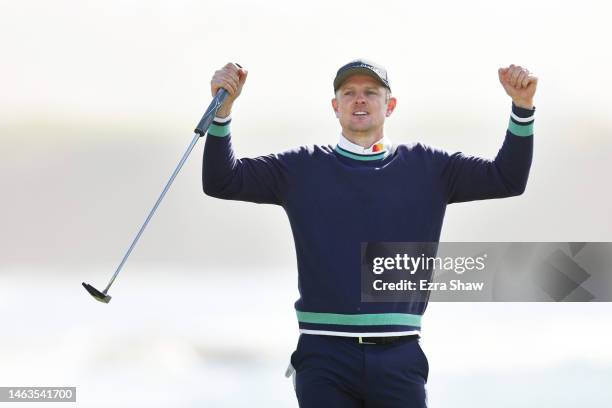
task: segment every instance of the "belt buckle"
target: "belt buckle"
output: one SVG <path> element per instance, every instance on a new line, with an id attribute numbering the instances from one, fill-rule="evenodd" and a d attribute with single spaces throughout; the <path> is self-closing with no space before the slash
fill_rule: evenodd
<path id="1" fill-rule="evenodd" d="M 359 341 L 359 344 L 378 344 L 373 342 L 367 342 L 362 340 L 365 339 L 361 336 L 358 337 Z"/>

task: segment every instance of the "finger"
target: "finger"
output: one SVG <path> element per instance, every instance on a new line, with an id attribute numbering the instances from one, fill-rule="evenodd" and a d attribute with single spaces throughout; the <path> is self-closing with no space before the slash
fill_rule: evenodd
<path id="1" fill-rule="evenodd" d="M 527 72 L 521 82 L 521 86 L 524 88 L 526 88 L 529 84 L 531 81 L 531 77 Z"/>
<path id="2" fill-rule="evenodd" d="M 211 93 L 213 97 L 217 94 L 219 90 L 223 88 L 229 92 L 230 87 L 226 84 L 222 82 L 213 82 L 211 85 Z"/>
<path id="3" fill-rule="evenodd" d="M 211 84 L 213 83 L 218 84 L 220 80 L 221 81 L 224 76 L 224 72 L 223 69 L 221 69 L 214 72 L 211 82 Z"/>
<path id="4" fill-rule="evenodd" d="M 538 79 L 536 76 L 532 75 L 528 75 L 527 80 L 527 84 L 526 86 L 532 85 L 532 84 L 537 87 Z"/>
<path id="5" fill-rule="evenodd" d="M 230 95 L 234 95 L 236 92 L 236 87 L 229 81 L 225 78 L 223 77 L 219 77 L 214 80 L 213 87 L 213 95 L 215 95 L 219 88 L 222 88 L 226 90 Z"/>
<path id="6" fill-rule="evenodd" d="M 239 88 L 238 85 L 239 80 L 238 75 L 238 68 L 232 63 L 228 63 L 220 69 L 215 72 L 212 79 L 211 84 L 211 90 L 213 97 L 218 92 L 219 88 L 224 88 L 231 96 L 235 96 L 237 93 Z"/>
<path id="7" fill-rule="evenodd" d="M 511 69 L 510 80 L 510 86 L 511 84 L 514 88 L 516 85 L 517 79 L 521 72 L 521 68 L 517 66 L 516 66 Z"/>
<path id="8" fill-rule="evenodd" d="M 498 69 L 499 79 L 502 84 L 506 83 L 509 70 L 509 67 L 504 67 L 506 68 L 500 68 Z"/>
<path id="9" fill-rule="evenodd" d="M 212 96 L 215 96 L 218 91 L 222 86 L 222 82 L 219 78 L 219 72 L 221 71 L 216 71 L 211 81 L 211 92 Z"/>
<path id="10" fill-rule="evenodd" d="M 512 75 L 515 70 L 515 67 L 512 63 L 508 68 L 505 76 L 506 84 L 511 86 Z"/>
<path id="11" fill-rule="evenodd" d="M 237 94 L 239 89 L 239 79 L 237 73 L 236 75 L 232 74 L 233 75 L 227 75 L 224 77 L 224 81 L 233 88 L 233 92 L 229 92 L 233 95 Z"/>
<path id="12" fill-rule="evenodd" d="M 227 74 L 236 78 L 236 81 L 239 82 L 240 78 L 240 70 L 243 69 L 234 63 L 229 63 L 224 67 L 223 71 Z"/>
<path id="13" fill-rule="evenodd" d="M 238 79 L 236 74 L 232 74 L 222 70 L 219 74 L 215 76 L 215 82 L 220 83 L 222 87 L 227 86 L 226 91 L 227 89 L 230 94 L 234 93 L 233 91 L 238 89 Z M 232 92 L 229 91 L 232 90 Z"/>
<path id="14" fill-rule="evenodd" d="M 224 72 L 225 71 L 228 72 L 232 72 L 237 73 L 237 72 L 239 68 L 234 63 L 230 62 L 223 67 Z"/>
<path id="15" fill-rule="evenodd" d="M 240 68 L 240 70 L 238 72 L 239 78 L 239 82 L 241 86 L 244 84 L 248 75 L 248 70 L 244 69 L 245 68 Z"/>
<path id="16" fill-rule="evenodd" d="M 511 64 L 506 68 L 505 77 L 506 84 L 510 84 L 511 76 L 515 66 L 514 64 Z"/>
<path id="17" fill-rule="evenodd" d="M 225 89 L 232 97 L 236 95 L 237 91 L 237 88 L 232 82 L 228 81 L 223 81 L 222 85 L 221 87 Z"/>
<path id="18" fill-rule="evenodd" d="M 527 76 L 527 74 L 526 70 L 521 70 L 518 75 L 516 81 L 516 87 L 518 88 L 522 88 L 523 86 L 523 82 Z"/>

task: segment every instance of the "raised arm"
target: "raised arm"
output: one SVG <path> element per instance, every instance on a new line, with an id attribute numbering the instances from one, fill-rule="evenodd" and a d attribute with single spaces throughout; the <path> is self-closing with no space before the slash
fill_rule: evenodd
<path id="1" fill-rule="evenodd" d="M 525 191 L 533 154 L 533 127 L 535 108 L 533 104 L 533 99 L 537 85 L 537 78 L 527 70 L 519 66 L 512 65 L 498 70 L 499 80 L 507 94 L 512 98 L 512 109 L 507 131 L 503 144 L 493 161 L 477 157 L 464 155 L 460 152 L 445 156 L 444 160 L 443 173 L 448 182 L 448 203 L 515 196 L 521 194 Z"/>
<path id="2" fill-rule="evenodd" d="M 252 158 L 237 159 L 232 148 L 230 129 L 231 118 L 230 116 L 233 103 L 240 94 L 247 77 L 247 70 L 229 63 L 215 73 L 211 81 L 211 91 L 214 96 L 219 88 L 227 89 L 229 95 L 219 110 L 207 134 L 204 151 L 202 177 L 203 189 L 207 195 L 217 198 L 282 205 L 286 184 L 287 165 L 286 160 L 288 154 L 269 155 Z"/>

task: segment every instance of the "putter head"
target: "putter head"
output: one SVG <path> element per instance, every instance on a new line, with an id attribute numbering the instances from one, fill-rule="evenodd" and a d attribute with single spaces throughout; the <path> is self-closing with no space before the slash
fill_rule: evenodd
<path id="1" fill-rule="evenodd" d="M 91 295 L 97 300 L 103 303 L 107 303 L 111 300 L 111 296 L 103 293 L 98 290 L 92 286 L 84 282 L 82 284 L 89 294 Z"/>

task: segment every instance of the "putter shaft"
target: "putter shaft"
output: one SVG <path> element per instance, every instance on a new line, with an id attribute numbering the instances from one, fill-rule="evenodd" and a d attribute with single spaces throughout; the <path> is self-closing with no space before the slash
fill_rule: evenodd
<path id="1" fill-rule="evenodd" d="M 217 92 L 194 131 L 195 135 L 164 188 L 145 220 L 114 273 L 108 284 L 102 292 L 97 291 L 93 286 L 83 283 L 86 290 L 95 298 L 105 303 L 110 302 L 110 297 L 107 293 L 126 262 L 135 246 L 168 190 L 196 144 L 199 138 L 205 135 L 213 120 L 217 111 L 229 94 L 225 89 L 221 88 Z"/>

